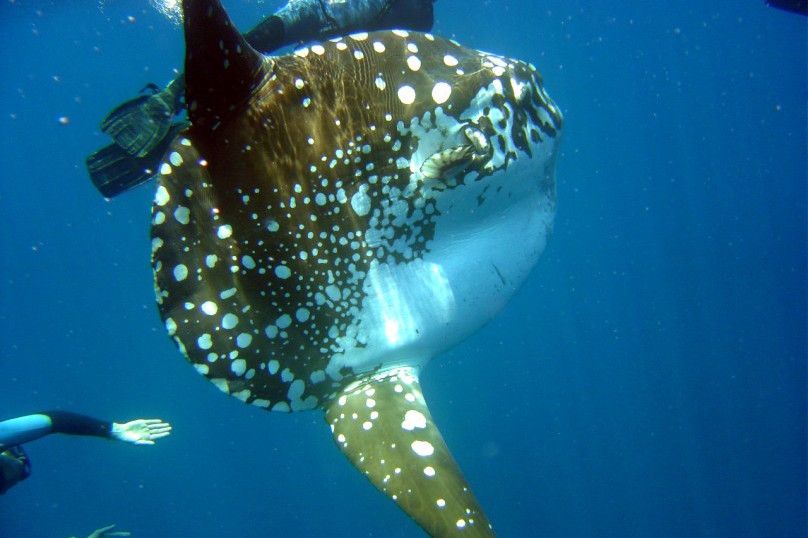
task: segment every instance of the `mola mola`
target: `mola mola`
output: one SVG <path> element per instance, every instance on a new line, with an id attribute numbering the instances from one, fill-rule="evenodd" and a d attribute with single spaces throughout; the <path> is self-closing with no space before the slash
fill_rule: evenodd
<path id="1" fill-rule="evenodd" d="M 359 33 L 306 47 L 286 56 L 266 57 L 248 46 L 217 0 L 184 0 L 186 99 L 190 127 L 172 143 L 160 168 L 152 215 L 153 268 L 158 306 L 168 332 L 188 360 L 217 387 L 247 403 L 275 411 L 322 409 L 337 446 L 363 474 L 432 536 L 493 536 L 492 529 L 433 422 L 419 385 L 420 371 L 433 356 L 457 343 L 493 317 L 527 275 L 542 252 L 553 221 L 555 202 L 554 164 L 562 120 L 533 65 L 470 49 L 432 35 L 402 31 Z"/>

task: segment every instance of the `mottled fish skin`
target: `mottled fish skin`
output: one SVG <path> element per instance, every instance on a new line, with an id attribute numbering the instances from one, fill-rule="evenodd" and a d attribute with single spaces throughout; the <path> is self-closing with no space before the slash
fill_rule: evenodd
<path id="1" fill-rule="evenodd" d="M 322 407 L 336 445 L 362 474 L 433 536 L 493 537 L 492 528 L 445 444 L 420 391 L 419 370 L 430 358 L 476 330 L 499 310 L 530 271 L 543 251 L 555 212 L 554 164 L 562 120 L 532 65 L 473 50 L 428 34 L 399 31 L 354 34 L 311 46 L 282 57 L 264 57 L 252 49 L 233 26 L 218 0 L 184 0 L 187 98 L 191 127 L 174 142 L 161 166 L 152 213 L 152 256 L 157 300 L 166 328 L 188 360 L 219 388 L 248 403 L 281 412 Z"/>
<path id="2" fill-rule="evenodd" d="M 544 168 L 553 151 L 561 121 L 560 113 L 545 93 L 535 69 L 528 64 L 465 48 L 454 42 L 421 33 L 396 31 L 354 35 L 322 43 L 274 59 L 275 67 L 242 115 L 214 130 L 217 143 L 201 155 L 189 135 L 178 139 L 162 165 L 153 210 L 153 264 L 160 311 L 170 334 L 196 368 L 224 390 L 249 403 L 282 411 L 315 408 L 358 372 L 383 368 L 387 347 L 355 368 L 333 366 L 332 359 L 348 350 L 368 347 L 368 330 L 359 321 L 363 304 L 373 292 L 367 279 L 372 267 L 389 266 L 425 259 L 440 222 L 439 199 L 469 183 L 479 183 L 523 160 L 537 162 L 533 190 L 542 191 L 551 205 L 555 188 Z M 462 126 L 485 138 L 497 155 L 436 182 L 419 173 L 424 151 L 417 146 L 433 144 L 435 151 L 467 143 Z M 455 341 L 447 334 L 446 347 Z"/>

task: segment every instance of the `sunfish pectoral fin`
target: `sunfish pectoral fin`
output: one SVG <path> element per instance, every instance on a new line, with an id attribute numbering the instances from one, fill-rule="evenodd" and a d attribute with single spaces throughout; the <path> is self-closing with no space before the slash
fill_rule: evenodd
<path id="1" fill-rule="evenodd" d="M 420 172 L 423 177 L 428 180 L 446 179 L 450 176 L 469 170 L 473 165 L 481 166 L 491 158 L 492 148 L 485 135 L 479 128 L 469 122 L 459 126 L 466 141 L 458 146 L 439 151 L 429 156 L 421 165 Z"/>
<path id="2" fill-rule="evenodd" d="M 356 467 L 381 491 L 393 500 L 429 534 L 438 537 L 459 536 L 494 537 L 491 527 L 452 456 L 430 414 L 421 392 L 416 372 L 411 368 L 400 368 L 372 374 L 348 386 L 327 405 L 326 417 L 337 445 Z"/>
<path id="3" fill-rule="evenodd" d="M 434 153 L 425 160 L 421 166 L 420 171 L 422 175 L 426 179 L 445 179 L 454 174 L 459 173 L 469 166 L 472 161 L 473 153 L 473 149 L 469 144 L 456 147 Z"/>

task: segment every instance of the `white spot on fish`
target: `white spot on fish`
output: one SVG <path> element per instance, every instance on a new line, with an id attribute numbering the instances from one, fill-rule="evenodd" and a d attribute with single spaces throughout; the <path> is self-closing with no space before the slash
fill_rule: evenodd
<path id="1" fill-rule="evenodd" d="M 159 206 L 164 206 L 170 200 L 170 196 L 166 188 L 161 184 L 157 189 L 155 196 L 155 204 Z"/>
<path id="2" fill-rule="evenodd" d="M 226 239 L 232 235 L 232 227 L 229 225 L 220 225 L 217 230 L 217 237 L 221 239 Z"/>
<path id="3" fill-rule="evenodd" d="M 253 269 L 256 267 L 256 263 L 252 257 L 248 255 L 244 255 L 242 258 L 242 265 L 247 269 Z"/>
<path id="4" fill-rule="evenodd" d="M 243 375 L 246 370 L 246 361 L 243 359 L 236 359 L 231 363 L 230 368 L 233 373 L 239 376 Z"/>
<path id="5" fill-rule="evenodd" d="M 240 333 L 236 339 L 236 343 L 239 348 L 244 348 L 249 347 L 252 341 L 252 336 L 247 333 Z"/>
<path id="6" fill-rule="evenodd" d="M 422 429 L 426 427 L 426 419 L 424 415 L 420 412 L 416 410 L 408 410 L 405 414 L 404 420 L 401 425 L 402 429 L 410 431 L 414 430 L 416 428 Z"/>
<path id="7" fill-rule="evenodd" d="M 203 350 L 209 350 L 212 346 L 212 339 L 210 334 L 206 333 L 197 338 L 197 343 L 198 347 Z"/>
<path id="8" fill-rule="evenodd" d="M 189 208 L 182 206 L 178 206 L 174 212 L 174 217 L 180 224 L 187 225 L 189 222 L 190 212 Z"/>
<path id="9" fill-rule="evenodd" d="M 458 65 L 458 60 L 453 56 L 449 54 L 446 54 L 443 59 L 445 65 L 451 67 Z"/>
<path id="10" fill-rule="evenodd" d="M 384 44 L 378 41 L 377 41 L 373 43 L 373 47 L 376 52 L 378 53 L 382 53 L 386 50 Z"/>
<path id="11" fill-rule="evenodd" d="M 325 372 L 322 370 L 316 370 L 310 374 L 310 378 L 312 383 L 316 384 L 321 382 L 325 380 Z"/>
<path id="12" fill-rule="evenodd" d="M 296 311 L 296 317 L 299 322 L 305 322 L 309 319 L 310 315 L 310 311 L 306 308 L 302 307 Z"/>
<path id="13" fill-rule="evenodd" d="M 375 80 L 375 84 L 378 89 L 383 91 L 386 87 L 386 83 L 382 77 L 381 76 L 377 76 Z"/>
<path id="14" fill-rule="evenodd" d="M 442 104 L 446 102 L 449 98 L 451 94 L 452 90 L 451 86 L 445 82 L 439 82 L 435 84 L 432 90 L 432 97 L 434 101 L 438 104 Z"/>
<path id="15" fill-rule="evenodd" d="M 408 85 L 402 85 L 398 90 L 398 96 L 401 102 L 408 105 L 414 103 L 416 96 L 415 89 Z"/>
<path id="16" fill-rule="evenodd" d="M 213 268 L 218 260 L 218 256 L 214 254 L 210 254 L 212 255 L 207 255 L 205 258 L 205 263 L 208 268 Z"/>
<path id="17" fill-rule="evenodd" d="M 427 441 L 416 440 L 411 443 L 411 447 L 413 451 L 419 456 L 424 457 L 431 456 L 434 452 L 434 448 L 432 444 Z"/>
<path id="18" fill-rule="evenodd" d="M 334 301 L 338 300 L 340 297 L 340 290 L 334 285 L 330 285 L 326 287 L 326 293 L 331 300 Z"/>
<path id="19" fill-rule="evenodd" d="M 285 329 L 289 327 L 290 326 L 292 321 L 290 316 L 287 314 L 285 314 L 276 319 L 276 323 L 277 327 L 281 329 Z"/>
<path id="20" fill-rule="evenodd" d="M 435 469 L 431 466 L 426 466 L 423 470 L 424 474 L 428 477 L 434 477 L 436 473 Z"/>
<path id="21" fill-rule="evenodd" d="M 371 202 L 370 198 L 366 193 L 366 189 L 361 188 L 351 197 L 351 205 L 355 213 L 360 216 L 364 216 L 368 214 L 370 210 Z"/>
<path id="22" fill-rule="evenodd" d="M 355 59 L 358 60 L 360 60 L 364 58 L 364 53 L 360 50 L 355 50 L 353 54 Z"/>
<path id="23" fill-rule="evenodd" d="M 187 267 L 183 264 L 179 264 L 174 267 L 173 274 L 177 281 L 182 281 L 186 279 L 188 275 L 188 271 Z"/>
<path id="24" fill-rule="evenodd" d="M 220 293 L 220 298 L 224 300 L 224 299 L 228 299 L 236 294 L 236 288 L 230 288 L 226 290 L 225 290 Z"/>
<path id="25" fill-rule="evenodd" d="M 181 156 L 178 152 L 172 152 L 169 157 L 169 160 L 173 166 L 178 166 L 182 165 L 183 161 L 182 157 Z"/>
<path id="26" fill-rule="evenodd" d="M 217 304 L 211 301 L 205 301 L 199 308 L 206 314 L 212 316 L 216 314 L 218 310 Z"/>
<path id="27" fill-rule="evenodd" d="M 410 70 L 414 71 L 418 71 L 421 67 L 421 63 L 420 59 L 416 56 L 408 56 L 407 59 L 407 64 Z"/>
<path id="28" fill-rule="evenodd" d="M 232 313 L 228 313 L 223 316 L 221 324 L 222 328 L 228 330 L 232 329 L 236 327 L 238 323 L 238 317 Z"/>
<path id="29" fill-rule="evenodd" d="M 324 46 L 317 44 L 311 46 L 311 51 L 318 55 L 323 55 L 325 52 Z"/>
<path id="30" fill-rule="evenodd" d="M 283 279 L 288 279 L 291 275 L 291 271 L 288 266 L 281 265 L 276 266 L 274 271 L 277 277 Z"/>

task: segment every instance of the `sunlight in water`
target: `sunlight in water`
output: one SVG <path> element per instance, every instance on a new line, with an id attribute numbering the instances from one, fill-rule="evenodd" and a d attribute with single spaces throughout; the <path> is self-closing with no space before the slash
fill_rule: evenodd
<path id="1" fill-rule="evenodd" d="M 150 0 L 151 5 L 174 24 L 182 24 L 182 17 L 181 0 Z"/>

